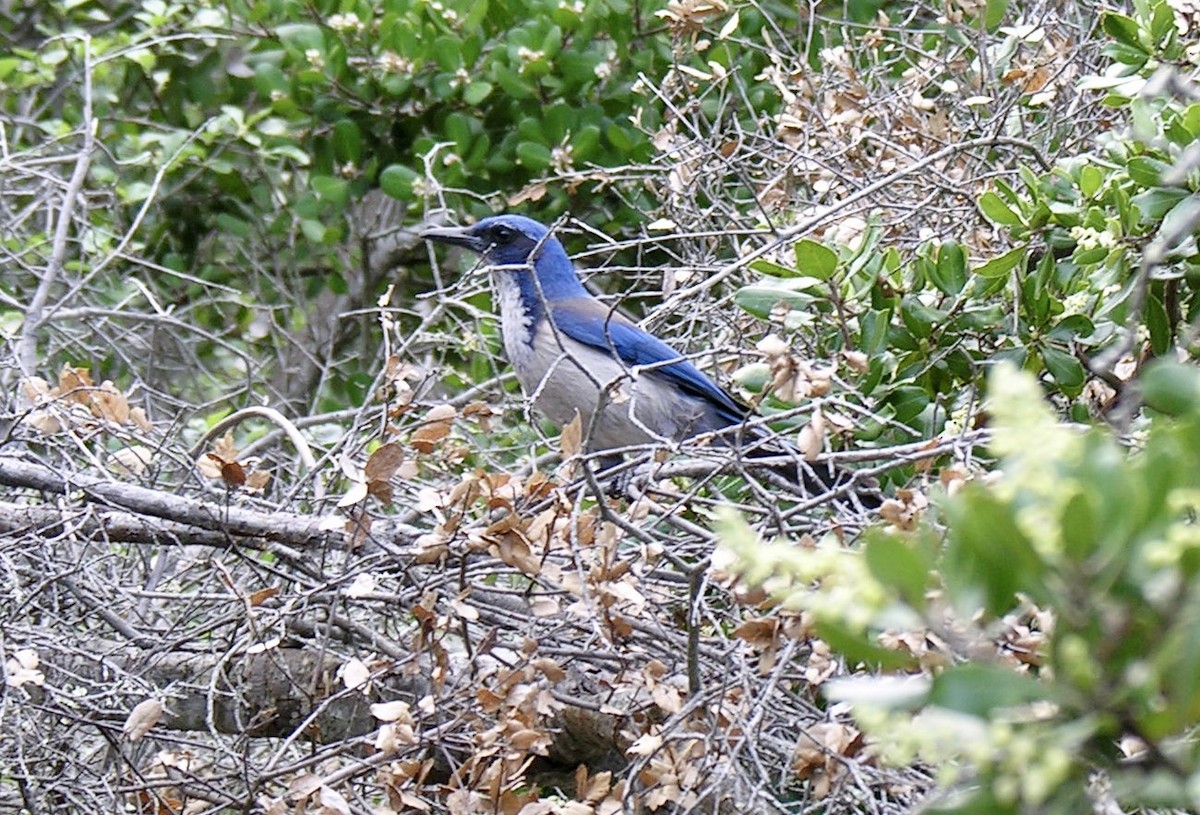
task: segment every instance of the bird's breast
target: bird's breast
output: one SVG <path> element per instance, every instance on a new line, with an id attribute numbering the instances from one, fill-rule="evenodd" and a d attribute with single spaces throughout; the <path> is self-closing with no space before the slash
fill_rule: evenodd
<path id="1" fill-rule="evenodd" d="M 501 331 L 507 358 L 520 375 L 522 368 L 528 366 L 533 350 L 533 344 L 536 331 L 536 317 L 526 304 L 519 281 L 514 277 L 514 272 L 498 272 L 495 277 L 496 292 L 501 321 Z"/>

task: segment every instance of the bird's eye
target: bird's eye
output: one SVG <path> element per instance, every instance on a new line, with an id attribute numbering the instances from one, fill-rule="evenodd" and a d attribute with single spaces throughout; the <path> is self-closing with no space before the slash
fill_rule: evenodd
<path id="1" fill-rule="evenodd" d="M 512 228 L 504 225 L 497 225 L 492 231 L 495 241 L 499 243 L 506 243 L 513 239 L 516 233 Z"/>

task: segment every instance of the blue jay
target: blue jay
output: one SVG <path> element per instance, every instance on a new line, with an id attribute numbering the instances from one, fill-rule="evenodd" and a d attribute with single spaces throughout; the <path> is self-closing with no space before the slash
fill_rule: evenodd
<path id="1" fill-rule="evenodd" d="M 545 226 L 524 216 L 506 214 L 483 219 L 473 226 L 429 228 L 420 234 L 425 239 L 464 247 L 481 255 L 494 276 L 505 352 L 525 393 L 550 420 L 562 427 L 580 414 L 589 452 L 601 452 L 650 442 L 677 442 L 711 432 L 718 443 L 754 445 L 770 438 L 770 431 L 758 425 L 744 425 L 752 413 L 669 346 L 590 294 L 582 284 L 564 248 Z M 800 478 L 811 489 L 814 483 L 826 486 L 843 479 L 831 469 L 819 468 L 814 481 L 811 469 Z M 757 454 L 781 454 L 779 445 Z"/>

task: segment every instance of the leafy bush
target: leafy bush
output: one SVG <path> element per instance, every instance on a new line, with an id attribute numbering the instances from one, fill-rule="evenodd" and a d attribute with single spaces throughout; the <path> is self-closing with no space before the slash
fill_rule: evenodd
<path id="1" fill-rule="evenodd" d="M 951 793 L 937 808 L 965 812 L 1078 812 L 1088 807 L 1088 779 L 1102 769 L 1121 805 L 1193 808 L 1200 761 L 1192 733 L 1200 720 L 1200 543 L 1195 527 L 1200 466 L 1200 371 L 1166 361 L 1147 371 L 1144 387 L 1152 404 L 1170 405 L 1179 416 L 1151 420 L 1136 451 L 1123 450 L 1104 429 L 1082 431 L 1058 423 L 1033 377 L 1006 363 L 994 370 L 989 387 L 995 431 L 991 447 L 1003 475 L 987 485 L 956 483 L 918 530 L 884 529 L 869 532 L 862 552 L 838 547 L 763 546 L 735 519 L 726 521 L 725 543 L 748 581 L 768 581 L 783 604 L 814 613 L 817 631 L 852 662 L 933 669 L 907 678 L 863 677 L 834 681 L 825 690 L 832 700 L 854 702 L 856 716 L 888 760 L 936 765 Z"/>

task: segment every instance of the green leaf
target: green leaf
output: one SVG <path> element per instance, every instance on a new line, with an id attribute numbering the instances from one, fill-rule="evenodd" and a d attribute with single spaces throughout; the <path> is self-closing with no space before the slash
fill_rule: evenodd
<path id="1" fill-rule="evenodd" d="M 802 239 L 795 244 L 794 249 L 796 261 L 796 269 L 801 274 L 812 276 L 820 280 L 828 280 L 836 270 L 838 262 L 838 257 L 836 253 L 822 244 L 810 239 Z"/>
<path id="2" fill-rule="evenodd" d="M 732 381 L 739 387 L 753 393 L 761 393 L 771 380 L 771 373 L 770 366 L 766 363 L 750 363 L 736 370 L 732 375 Z"/>
<path id="3" fill-rule="evenodd" d="M 347 203 L 349 195 L 349 183 L 344 179 L 320 175 L 316 175 L 311 178 L 311 186 L 318 196 L 339 206 L 343 206 Z"/>
<path id="4" fill-rule="evenodd" d="M 1155 4 L 1151 21 L 1151 28 L 1152 43 L 1161 44 L 1175 31 L 1174 13 L 1169 2 L 1159 2 Z"/>
<path id="5" fill-rule="evenodd" d="M 1117 42 L 1144 52 L 1145 48 L 1141 44 L 1139 36 L 1139 27 L 1136 21 L 1125 15 L 1114 12 L 1105 12 L 1102 16 L 1102 26 L 1105 32 Z"/>
<path id="6" fill-rule="evenodd" d="M 1087 316 L 1082 314 L 1070 314 L 1061 319 L 1048 334 L 1049 338 L 1066 342 L 1073 341 L 1077 339 L 1090 337 L 1095 331 L 1095 326 Z"/>
<path id="7" fill-rule="evenodd" d="M 1131 202 L 1139 209 L 1142 223 L 1151 223 L 1160 220 L 1183 199 L 1189 197 L 1189 192 L 1185 189 L 1158 187 L 1154 187 L 1132 197 Z"/>
<path id="8" fill-rule="evenodd" d="M 843 656 L 849 666 L 865 665 L 877 668 L 891 670 L 912 667 L 916 661 L 912 654 L 883 648 L 873 642 L 873 638 L 826 619 L 819 619 L 815 625 L 816 632 L 835 652 Z"/>
<path id="9" fill-rule="evenodd" d="M 250 226 L 247 222 L 228 213 L 221 212 L 216 214 L 216 223 L 220 231 L 240 238 L 247 238 L 250 234 Z"/>
<path id="10" fill-rule="evenodd" d="M 764 259 L 756 259 L 749 264 L 752 270 L 764 275 L 780 278 L 791 278 L 796 276 L 796 271 L 789 267 Z"/>
<path id="11" fill-rule="evenodd" d="M 861 343 L 860 350 L 870 356 L 877 355 L 886 348 L 888 328 L 890 324 L 891 314 L 888 310 L 870 310 L 860 317 L 861 333 Z"/>
<path id="12" fill-rule="evenodd" d="M 1103 172 L 1097 167 L 1088 163 L 1081 168 L 1078 182 L 1081 193 L 1086 197 L 1090 197 L 1094 196 L 1101 186 L 1104 178 Z"/>
<path id="13" fill-rule="evenodd" d="M 1137 156 L 1129 160 L 1127 164 L 1127 170 L 1131 179 L 1141 187 L 1154 187 L 1161 185 L 1161 177 L 1164 171 L 1168 170 L 1170 166 L 1167 162 L 1147 156 Z"/>
<path id="14" fill-rule="evenodd" d="M 444 35 L 435 39 L 431 52 L 439 68 L 443 71 L 449 73 L 455 72 L 461 66 L 462 44 L 459 39 L 448 35 Z"/>
<path id="15" fill-rule="evenodd" d="M 1167 212 L 1163 219 L 1158 232 L 1158 236 L 1168 241 L 1167 249 L 1173 249 L 1189 237 L 1196 234 L 1200 225 L 1200 192 L 1189 196 L 1181 200 Z"/>
<path id="16" fill-rule="evenodd" d="M 538 172 L 549 167 L 552 157 L 550 149 L 545 145 L 539 143 L 526 141 L 519 144 L 516 149 L 516 154 L 521 164 L 534 172 Z"/>
<path id="17" fill-rule="evenodd" d="M 1087 492 L 1077 492 L 1064 506 L 1059 526 L 1061 530 L 1066 554 L 1076 562 L 1084 562 L 1097 547 L 1097 542 L 1101 539 L 1096 508 Z"/>
<path id="18" fill-rule="evenodd" d="M 930 401 L 928 393 L 922 388 L 915 386 L 907 385 L 894 388 L 887 401 L 893 408 L 895 420 L 903 424 L 910 425 L 922 414 L 929 405 Z"/>
<path id="19" fill-rule="evenodd" d="M 21 59 L 9 57 L 11 58 L 0 58 L 0 82 L 4 79 L 22 63 Z"/>
<path id="20" fill-rule="evenodd" d="M 936 287 L 944 293 L 950 295 L 957 295 L 965 285 L 967 277 L 966 264 L 966 254 L 961 245 L 954 241 L 950 241 L 938 247 L 936 262 L 930 266 L 928 270 L 930 278 Z"/>
<path id="21" fill-rule="evenodd" d="M 419 176 L 415 171 L 405 165 L 393 164 L 382 171 L 379 180 L 380 187 L 386 194 L 394 198 L 403 199 L 411 197 L 413 183 Z"/>
<path id="22" fill-rule="evenodd" d="M 362 153 L 362 136 L 357 124 L 353 120 L 343 119 L 335 123 L 332 133 L 332 142 L 335 153 L 339 161 L 360 164 Z"/>
<path id="23" fill-rule="evenodd" d="M 300 224 L 301 230 L 307 240 L 313 243 L 323 243 L 326 235 L 326 229 L 323 223 L 319 221 L 310 219 L 301 219 Z"/>
<path id="24" fill-rule="evenodd" d="M 1018 226 L 1023 224 L 1022 219 L 995 193 L 989 191 L 979 198 L 979 207 L 983 214 L 991 221 L 998 224 L 1008 226 Z"/>
<path id="25" fill-rule="evenodd" d="M 1188 106 L 1184 112 L 1182 117 L 1182 121 L 1185 127 L 1189 130 L 1193 137 L 1200 137 L 1200 102 L 1196 102 Z"/>
<path id="26" fill-rule="evenodd" d="M 734 299 L 735 304 L 750 314 L 764 320 L 771 320 L 773 309 L 780 308 L 805 311 L 813 301 L 812 296 L 780 286 L 746 286 L 736 292 Z"/>
<path id="27" fill-rule="evenodd" d="M 470 10 L 463 22 L 462 31 L 469 33 L 473 33 L 477 31 L 487 17 L 489 5 L 488 0 L 474 0 L 470 5 Z"/>
<path id="28" fill-rule="evenodd" d="M 484 81 L 477 81 L 469 83 L 464 89 L 463 94 L 463 101 L 470 105 L 479 105 L 490 95 L 494 87 L 490 82 Z"/>
<path id="29" fill-rule="evenodd" d="M 924 608 L 926 586 L 932 566 L 915 547 L 917 543 L 907 541 L 897 536 L 872 530 L 866 544 L 865 553 L 866 562 L 871 573 L 880 583 L 896 589 L 910 606 L 919 611 Z"/>
<path id="30" fill-rule="evenodd" d="M 940 325 L 945 319 L 947 313 L 926 305 L 918 298 L 910 295 L 904 298 L 901 305 L 901 319 L 910 332 L 919 338 L 929 338 L 933 325 Z"/>
<path id="31" fill-rule="evenodd" d="M 304 23 L 289 23 L 274 27 L 274 35 L 289 46 L 302 52 L 314 50 L 324 54 L 325 46 L 324 35 L 321 28 L 317 25 Z"/>
<path id="32" fill-rule="evenodd" d="M 624 128 L 619 125 L 614 123 L 609 126 L 605 132 L 606 139 L 615 149 L 621 153 L 628 153 L 633 150 L 634 142 Z"/>
<path id="33" fill-rule="evenodd" d="M 969 663 L 948 667 L 934 678 L 929 700 L 930 704 L 987 719 L 996 711 L 1028 704 L 1046 699 L 1050 692 L 1050 686 L 1027 674 L 1021 674 L 1000 665 Z"/>
<path id="34" fill-rule="evenodd" d="M 1017 592 L 1022 592 L 1040 603 L 1049 599 L 1042 581 L 1044 565 L 1030 541 L 1017 524 L 1012 509 L 983 488 L 972 485 L 946 504 L 948 535 L 942 570 L 947 589 L 963 613 L 969 614 L 981 607 L 990 617 L 999 617 L 1014 607 Z"/>
<path id="35" fill-rule="evenodd" d="M 444 123 L 444 135 L 454 142 L 455 151 L 462 157 L 469 152 L 473 138 L 472 118 L 465 114 L 457 111 L 448 115 Z"/>
<path id="36" fill-rule="evenodd" d="M 1077 358 L 1070 354 L 1053 347 L 1047 346 L 1042 349 L 1042 356 L 1046 369 L 1054 378 L 1058 385 L 1066 391 L 1075 391 L 1083 386 L 1085 379 L 1085 372 L 1081 363 Z"/>
<path id="37" fill-rule="evenodd" d="M 1165 307 L 1158 295 L 1152 293 L 1147 299 L 1146 304 L 1145 318 L 1150 340 L 1152 352 L 1156 355 L 1165 354 L 1170 345 L 1173 333 Z"/>
<path id="38" fill-rule="evenodd" d="M 987 32 L 995 32 L 1003 20 L 1009 6 L 1009 0 L 987 0 L 986 4 L 984 21 Z"/>

